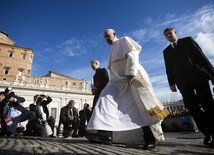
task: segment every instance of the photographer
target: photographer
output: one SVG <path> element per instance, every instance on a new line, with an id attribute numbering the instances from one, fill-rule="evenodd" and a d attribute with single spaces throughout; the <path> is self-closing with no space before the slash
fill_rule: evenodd
<path id="1" fill-rule="evenodd" d="M 52 103 L 52 98 L 49 96 L 42 94 L 40 95 L 35 95 L 34 98 L 34 103 L 30 104 L 29 109 L 30 107 L 30 111 L 34 111 L 36 114 L 37 121 L 36 122 L 35 131 L 37 131 L 33 134 L 36 136 L 43 136 L 47 135 L 53 137 L 53 133 L 50 135 L 48 134 L 46 130 L 44 122 L 45 124 L 46 120 L 48 124 L 51 128 L 52 132 L 54 131 L 55 119 L 51 116 L 49 116 L 49 111 L 47 106 L 51 101 Z M 43 112 L 46 116 L 42 115 Z M 42 108 L 42 114 L 41 111 L 41 106 Z M 41 117 L 44 116 L 45 118 Z"/>
<path id="2" fill-rule="evenodd" d="M 16 131 L 17 125 L 20 121 L 21 122 L 28 120 L 28 123 L 26 127 L 26 131 L 31 130 L 31 129 L 33 126 L 33 120 L 35 117 L 35 113 L 30 111 L 29 111 L 19 104 L 26 101 L 25 100 L 23 97 L 19 97 L 13 92 L 11 87 L 7 87 L 5 90 L 4 94 L 4 98 L 1 102 L 1 109 L 1 122 L 2 130 L 1 135 L 6 135 L 12 137 L 13 137 Z"/>

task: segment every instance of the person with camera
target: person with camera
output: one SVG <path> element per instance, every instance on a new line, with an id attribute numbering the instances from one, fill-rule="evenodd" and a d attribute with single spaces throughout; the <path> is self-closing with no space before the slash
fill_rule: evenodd
<path id="1" fill-rule="evenodd" d="M 78 112 L 76 108 L 74 107 L 75 103 L 75 101 L 74 100 L 70 100 L 67 105 L 61 108 L 60 115 L 59 126 L 60 128 L 60 124 L 63 124 L 64 128 L 63 130 L 63 134 L 64 138 L 66 138 L 70 135 L 70 131 L 72 133 L 72 137 L 78 137 L 78 132 L 77 134 L 80 125 L 80 121 L 78 116 Z M 58 130 L 59 132 L 59 129 Z"/>
<path id="2" fill-rule="evenodd" d="M 47 136 L 53 137 L 53 133 L 55 124 L 55 119 L 53 117 L 49 116 L 49 111 L 47 106 L 51 101 L 52 103 L 52 99 L 51 97 L 47 95 L 42 94 L 40 95 L 35 95 L 34 98 L 34 103 L 30 104 L 29 107 L 30 111 L 34 111 L 36 114 L 36 121 L 35 132 L 31 134 L 33 134 L 35 136 Z M 47 133 L 47 129 L 45 125 L 49 125 L 52 131 L 48 131 Z M 43 115 L 41 114 L 45 114 L 45 116 Z M 41 117 L 44 116 L 45 118 Z M 47 122 L 47 124 L 44 123 Z M 52 132 L 52 134 L 49 133 Z"/>
<path id="3" fill-rule="evenodd" d="M 35 114 L 35 113 L 30 111 L 23 107 L 20 103 L 21 103 L 25 102 L 25 98 L 17 96 L 14 92 L 13 92 L 11 87 L 6 87 L 4 94 L 2 91 L 1 95 L 3 99 L 2 99 L 0 104 L 1 120 L 1 124 L 2 128 L 1 135 L 6 135 L 10 137 L 13 137 L 16 131 L 18 123 L 21 122 L 28 120 L 28 122 L 26 126 L 26 131 L 31 130 L 33 127 L 34 126 L 33 121 L 36 115 Z"/>

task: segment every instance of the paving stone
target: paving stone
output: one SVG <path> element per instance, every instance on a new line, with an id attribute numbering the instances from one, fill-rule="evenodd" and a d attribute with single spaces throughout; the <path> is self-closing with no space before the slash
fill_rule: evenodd
<path id="1" fill-rule="evenodd" d="M 200 133 L 188 132 L 172 132 L 170 133 L 165 133 L 166 141 L 159 141 L 157 144 L 157 148 L 151 151 L 142 149 L 144 143 L 120 144 L 116 144 L 108 145 L 91 143 L 87 139 L 83 138 L 53 138 L 45 137 L 47 138 L 39 137 L 23 137 L 25 136 L 12 138 L 4 137 L 0 137 L 0 154 L 3 155 L 64 155 L 73 155 L 71 154 L 80 155 L 84 155 L 88 154 L 95 155 L 151 155 L 163 155 L 167 154 L 172 155 L 214 155 L 214 149 L 206 147 L 202 144 L 204 136 Z"/>

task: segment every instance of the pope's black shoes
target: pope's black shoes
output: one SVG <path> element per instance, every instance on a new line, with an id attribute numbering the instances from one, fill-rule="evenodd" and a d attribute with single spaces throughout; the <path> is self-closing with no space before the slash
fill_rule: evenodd
<path id="1" fill-rule="evenodd" d="M 112 144 L 112 137 L 104 136 L 105 135 L 91 134 L 86 134 L 85 136 L 90 142 L 99 143 L 110 145 Z"/>
<path id="2" fill-rule="evenodd" d="M 146 150 L 152 150 L 156 148 L 156 144 L 154 143 L 146 143 L 143 145 L 143 149 Z"/>

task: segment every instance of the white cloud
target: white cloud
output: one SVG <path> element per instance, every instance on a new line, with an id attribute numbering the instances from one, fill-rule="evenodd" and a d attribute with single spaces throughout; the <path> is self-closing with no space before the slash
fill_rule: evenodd
<path id="1" fill-rule="evenodd" d="M 82 55 L 82 54 L 86 52 L 86 47 L 84 41 L 77 38 L 70 38 L 70 39 L 65 41 L 62 43 L 58 45 L 57 46 L 57 47 L 62 54 L 67 56 L 70 57 L 78 57 Z"/>
<path id="2" fill-rule="evenodd" d="M 196 36 L 196 40 L 201 46 L 201 47 L 206 55 L 213 65 L 214 65 L 214 33 L 198 33 L 197 38 Z"/>
<path id="3" fill-rule="evenodd" d="M 88 52 L 90 48 L 93 48 L 98 46 L 98 42 L 96 41 L 84 38 L 85 39 L 77 38 L 73 38 L 75 37 L 71 38 L 67 40 L 66 40 L 60 44 L 57 45 L 57 47 L 61 54 L 62 54 L 67 57 L 78 57 L 84 55 Z"/>
<path id="4" fill-rule="evenodd" d="M 86 67 L 75 69 L 68 73 L 65 74 L 67 75 L 78 79 L 82 79 L 82 77 L 85 77 L 83 78 L 87 80 L 88 81 L 92 81 L 89 79 L 91 79 L 94 73 L 94 72 L 89 66 L 87 67 Z"/>

